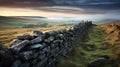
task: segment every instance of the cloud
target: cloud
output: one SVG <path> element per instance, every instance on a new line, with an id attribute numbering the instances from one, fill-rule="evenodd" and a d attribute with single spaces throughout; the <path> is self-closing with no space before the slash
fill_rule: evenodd
<path id="1" fill-rule="evenodd" d="M 50 6 L 52 7 L 46 6 L 48 7 L 31 7 L 31 9 L 36 10 L 40 10 L 53 12 L 57 12 L 66 13 L 79 14 L 103 14 L 107 12 L 103 11 L 102 11 L 90 9 L 86 9 L 78 7 L 74 7 L 64 6 Z"/>
<path id="2" fill-rule="evenodd" d="M 3 6 L 6 7 L 15 7 L 19 8 L 17 7 L 24 8 L 28 8 L 34 10 L 41 10 L 46 11 L 57 12 L 66 13 L 79 14 L 77 13 L 84 14 L 100 14 L 111 13 L 114 12 L 112 13 L 116 12 L 117 14 L 120 8 L 120 0 L 0 0 L 0 6 L 3 7 Z"/>
<path id="3" fill-rule="evenodd" d="M 67 5 L 71 6 L 69 5 L 74 6 L 87 5 L 98 5 L 105 4 L 109 5 L 114 4 L 119 4 L 120 2 L 120 0 L 0 0 L 0 4 L 1 3 L 0 5 L 7 5 L 7 4 L 12 5 L 16 5 L 18 4 L 18 5 L 19 7 L 20 5 L 21 4 L 27 5 L 31 4 L 34 5 L 42 5 L 46 6 L 51 5 Z M 18 3 L 21 3 L 20 4 L 19 4 Z"/>

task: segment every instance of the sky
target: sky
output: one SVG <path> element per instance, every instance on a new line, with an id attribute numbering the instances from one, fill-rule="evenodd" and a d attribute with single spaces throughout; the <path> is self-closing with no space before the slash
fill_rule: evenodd
<path id="1" fill-rule="evenodd" d="M 120 18 L 120 0 L 0 0 L 0 15 L 3 16 L 35 16 L 52 17 L 73 17 L 94 18 L 115 18 L 120 19 L 119 16 Z"/>

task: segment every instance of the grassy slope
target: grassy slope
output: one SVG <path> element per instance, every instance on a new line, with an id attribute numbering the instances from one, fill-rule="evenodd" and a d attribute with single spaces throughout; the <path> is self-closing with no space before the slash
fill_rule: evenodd
<path id="1" fill-rule="evenodd" d="M 120 22 L 113 22 L 115 23 L 107 24 L 103 24 L 99 26 L 104 29 L 107 34 L 106 36 L 106 40 L 111 44 L 114 56 L 113 54 L 112 59 L 114 59 L 119 65 L 119 67 L 120 67 Z"/>
<path id="2" fill-rule="evenodd" d="M 28 19 L 24 18 L 24 19 L 19 18 L 15 18 L 7 17 L 0 16 L 0 28 L 22 28 L 27 26 L 32 25 L 39 27 L 43 24 L 45 24 L 45 23 L 49 25 L 47 26 L 52 26 L 60 24 L 61 23 L 55 23 L 47 21 L 47 19 L 41 18 L 39 20 L 37 19 Z M 44 20 L 43 21 L 43 19 L 44 19 Z"/>
<path id="3" fill-rule="evenodd" d="M 105 55 L 111 55 L 111 50 L 108 48 L 106 48 L 107 46 L 109 44 L 105 42 L 105 34 L 103 30 L 101 28 L 97 27 L 92 27 L 89 31 L 87 37 L 86 35 L 86 39 L 82 42 L 79 43 L 77 47 L 76 49 L 75 47 L 75 49 L 70 56 L 71 59 L 66 60 L 68 59 L 62 59 L 58 65 L 58 67 L 87 67 L 87 66 L 90 61 L 100 57 L 100 56 Z M 107 62 L 109 63 L 105 65 L 107 66 L 101 66 L 104 67 L 112 67 L 111 62 Z M 89 45 L 93 45 L 94 47 L 93 48 L 89 47 Z M 103 44 L 107 44 L 106 46 L 103 46 Z"/>
<path id="4" fill-rule="evenodd" d="M 32 34 L 33 31 L 37 29 L 38 30 L 45 32 L 47 31 L 56 30 L 67 29 L 73 26 L 54 26 L 52 27 L 45 27 L 31 28 L 26 28 L 12 29 L 0 29 L 0 44 L 5 44 L 3 45 L 9 46 L 9 43 L 18 36 L 25 34 L 25 33 Z"/>

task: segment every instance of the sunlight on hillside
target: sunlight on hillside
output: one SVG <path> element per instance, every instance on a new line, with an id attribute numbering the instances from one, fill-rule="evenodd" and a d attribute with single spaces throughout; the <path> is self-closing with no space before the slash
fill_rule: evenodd
<path id="1" fill-rule="evenodd" d="M 55 30 L 68 29 L 72 27 L 73 26 L 55 26 L 51 27 L 43 27 L 39 28 L 41 27 L 37 28 L 27 28 L 13 29 L 1 29 L 0 32 L 0 44 L 5 44 L 3 45 L 9 46 L 9 43 L 18 36 L 22 35 L 26 33 L 27 34 L 33 34 L 31 33 L 35 30 L 39 30 L 45 32 L 53 30 Z"/>
<path id="2" fill-rule="evenodd" d="M 110 45 L 112 48 L 114 56 L 113 54 L 112 58 L 113 60 L 114 58 L 115 62 L 116 60 L 119 65 L 119 67 L 120 67 L 120 62 L 119 64 L 120 60 L 120 22 L 117 22 L 113 24 L 106 24 L 108 25 L 104 24 L 100 25 L 100 27 L 104 29 L 107 34 L 106 35 L 106 40 L 112 45 Z"/>

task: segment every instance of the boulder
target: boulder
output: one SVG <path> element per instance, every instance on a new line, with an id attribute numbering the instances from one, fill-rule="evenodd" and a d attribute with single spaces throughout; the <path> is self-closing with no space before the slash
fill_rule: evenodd
<path id="1" fill-rule="evenodd" d="M 55 36 L 51 36 L 46 39 L 44 39 L 45 44 L 46 43 L 50 43 L 53 42 L 55 38 L 53 37 Z"/>
<path id="2" fill-rule="evenodd" d="M 33 38 L 34 37 L 29 34 L 25 34 L 23 36 L 25 41 L 26 40 L 32 40 Z"/>
<path id="3" fill-rule="evenodd" d="M 20 40 L 32 40 L 34 37 L 29 34 L 23 34 L 22 36 L 18 36 L 17 39 Z"/>
<path id="4" fill-rule="evenodd" d="M 54 36 L 58 33 L 57 32 L 53 30 L 53 31 L 48 32 L 48 33 L 50 36 Z"/>
<path id="5" fill-rule="evenodd" d="M 32 45 L 28 48 L 33 49 L 39 49 L 37 48 L 42 49 L 43 47 L 43 45 L 41 44 L 34 44 L 36 45 Z"/>
<path id="6" fill-rule="evenodd" d="M 54 40 L 55 39 L 54 36 L 50 36 L 48 39 L 50 42 Z"/>
<path id="7" fill-rule="evenodd" d="M 16 44 L 21 43 L 19 42 L 23 42 L 21 41 L 23 40 L 15 39 L 14 40 L 10 42 L 10 47 L 16 46 Z"/>
<path id="8" fill-rule="evenodd" d="M 45 39 L 46 39 L 51 35 L 47 32 L 44 33 Z"/>
<path id="9" fill-rule="evenodd" d="M 41 36 L 38 37 L 30 41 L 31 44 L 37 44 L 43 41 L 44 38 Z"/>
<path id="10" fill-rule="evenodd" d="M 34 51 L 23 51 L 25 52 L 20 52 L 19 55 L 23 60 L 30 60 L 32 58 L 33 52 Z"/>
<path id="11" fill-rule="evenodd" d="M 39 36 L 43 34 L 42 32 L 38 30 L 34 30 L 33 32 L 34 36 Z"/>
<path id="12" fill-rule="evenodd" d="M 12 51 L 16 53 L 17 53 L 31 42 L 27 40 L 25 40 L 15 45 L 11 46 Z"/>

